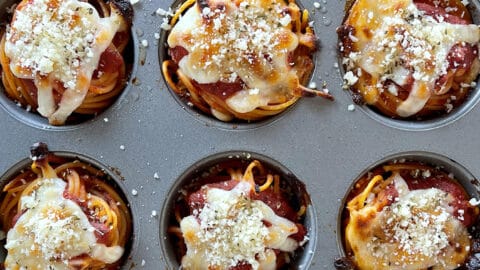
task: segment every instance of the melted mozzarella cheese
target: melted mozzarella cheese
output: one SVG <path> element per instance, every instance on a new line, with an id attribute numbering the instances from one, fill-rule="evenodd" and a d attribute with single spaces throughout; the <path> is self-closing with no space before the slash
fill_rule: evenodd
<path id="1" fill-rule="evenodd" d="M 101 18 L 95 8 L 90 3 L 74 0 L 38 0 L 28 1 L 24 0 L 16 9 L 12 23 L 6 36 L 5 52 L 10 61 L 10 68 L 15 76 L 26 79 L 32 79 L 37 87 L 38 105 L 38 112 L 49 119 L 50 124 L 63 124 L 69 115 L 81 105 L 88 91 L 92 75 L 98 65 L 101 55 L 110 44 L 120 25 L 121 16 L 114 8 L 110 17 Z M 55 105 L 53 89 L 57 82 L 61 83 L 65 90 L 59 104 Z"/>
<path id="2" fill-rule="evenodd" d="M 8 252 L 5 262 L 5 269 L 36 269 L 40 270 L 49 269 L 70 269 L 68 264 L 70 259 L 83 254 L 89 255 L 93 258 L 109 263 L 117 261 L 123 255 L 123 248 L 118 246 L 108 247 L 102 244 L 96 244 L 95 228 L 90 224 L 88 218 L 77 203 L 62 196 L 67 184 L 62 180 L 54 177 L 54 179 L 42 179 L 35 190 L 30 194 L 21 198 L 20 203 L 21 210 L 25 211 L 20 217 L 13 228 L 7 233 L 7 242 L 5 246 Z"/>
<path id="3" fill-rule="evenodd" d="M 289 25 L 291 21 L 290 15 L 281 13 L 286 6 L 280 1 L 250 0 L 244 1 L 237 5 L 234 1 L 215 0 L 208 3 L 212 7 L 218 6 L 226 8 L 213 10 L 207 7 L 202 10 L 197 4 L 190 8 L 175 25 L 168 37 L 168 45 L 172 48 L 180 46 L 187 50 L 188 54 L 179 61 L 179 69 L 189 78 L 201 84 L 224 82 L 233 82 L 239 77 L 246 85 L 245 89 L 238 92 L 227 100 L 227 105 L 236 112 L 245 113 L 268 104 L 286 102 L 299 84 L 296 73 L 288 62 L 288 55 L 298 47 L 299 41 L 297 35 L 291 31 Z"/>
<path id="4" fill-rule="evenodd" d="M 261 201 L 247 198 L 252 186 L 243 180 L 233 189 L 229 191 L 216 188 L 207 188 L 205 207 L 193 215 L 183 218 L 180 225 L 187 248 L 187 253 L 182 259 L 182 269 L 208 269 L 228 269 L 242 262 L 251 264 L 254 269 L 271 270 L 276 269 L 276 257 L 274 249 L 292 253 L 299 246 L 298 242 L 288 236 L 298 232 L 296 225 L 287 219 L 276 215 L 271 208 Z M 265 222 L 272 225 L 266 227 Z"/>
<path id="5" fill-rule="evenodd" d="M 351 25 L 356 28 L 355 37 L 350 38 L 359 50 L 347 57 L 346 61 L 361 68 L 373 77 L 372 82 L 379 82 L 380 86 L 373 87 L 364 97 L 367 104 L 374 104 L 379 97 L 379 92 L 384 91 L 375 87 L 382 87 L 381 83 L 388 79 L 399 82 L 394 70 L 403 62 L 411 72 L 401 76 L 410 75 L 416 80 L 407 99 L 400 103 L 397 108 L 397 114 L 402 117 L 409 117 L 420 111 L 433 94 L 440 95 L 446 92 L 448 87 L 434 93 L 435 83 L 440 76 L 446 74 L 449 64 L 447 56 L 453 46 L 463 42 L 473 44 L 478 44 L 480 40 L 480 28 L 476 25 L 467 25 L 451 24 L 444 21 L 438 22 L 431 17 L 425 16 L 423 12 L 416 7 L 412 0 L 391 1 L 383 0 L 373 2 L 366 0 L 358 0 L 351 9 L 346 24 Z"/>
<path id="6" fill-rule="evenodd" d="M 396 174 L 393 181 L 399 196 L 392 205 L 383 207 L 381 200 L 370 200 L 362 209 L 350 209 L 350 220 L 346 228 L 345 238 L 347 243 L 351 248 L 354 254 L 354 259 L 359 270 L 374 269 L 378 270 L 387 269 L 455 269 L 466 260 L 470 247 L 470 238 L 467 230 L 460 221 L 453 216 L 453 209 L 449 205 L 453 200 L 452 196 L 436 188 L 420 190 L 409 190 L 405 181 L 400 175 Z"/>

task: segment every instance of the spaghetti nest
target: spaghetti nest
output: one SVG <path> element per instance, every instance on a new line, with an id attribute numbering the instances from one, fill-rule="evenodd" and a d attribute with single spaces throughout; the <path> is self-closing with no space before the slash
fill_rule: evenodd
<path id="1" fill-rule="evenodd" d="M 0 55 L 1 75 L 5 93 L 9 98 L 27 110 L 36 112 L 47 118 L 52 125 L 75 124 L 90 118 L 103 111 L 115 101 L 126 85 L 131 61 L 127 46 L 130 42 L 130 31 L 133 13 L 130 3 L 123 0 L 106 1 L 102 0 L 92 0 L 87 2 L 82 0 L 63 0 L 59 1 L 39 0 L 32 1 L 24 0 L 16 7 L 9 27 L 0 30 Z M 46 10 L 43 14 L 52 13 L 46 24 L 40 10 L 46 6 L 55 8 Z M 35 44 L 26 49 L 17 44 Z M 42 29 L 38 32 L 24 31 L 21 29 Z M 23 25 L 25 20 L 16 19 L 28 17 L 29 25 Z M 82 8 L 87 10 L 86 14 L 81 13 Z"/>
<path id="2" fill-rule="evenodd" d="M 472 240 L 478 242 L 476 234 L 471 232 L 478 222 L 479 209 L 469 203 L 470 198 L 463 186 L 454 179 L 452 175 L 439 168 L 415 161 L 401 161 L 403 162 L 388 163 L 375 168 L 360 178 L 346 198 L 346 205 L 342 218 L 344 242 L 348 257 L 337 261 L 337 269 L 420 269 L 435 268 L 441 265 L 441 269 L 456 269 L 461 265 L 468 265 L 475 260 L 475 255 L 471 253 Z"/>
<path id="3" fill-rule="evenodd" d="M 167 40 L 170 59 L 164 61 L 162 67 L 164 78 L 173 91 L 190 105 L 208 115 L 212 115 L 222 121 L 240 120 L 255 121 L 280 113 L 293 104 L 302 96 L 320 96 L 330 99 L 334 98 L 326 91 L 316 91 L 303 86 L 309 79 L 314 67 L 313 55 L 316 50 L 316 38 L 311 25 L 308 20 L 308 11 L 300 9 L 293 0 L 268 0 L 220 1 L 216 0 L 202 1 L 188 0 L 181 5 L 172 16 L 170 23 L 171 27 Z"/>
<path id="4" fill-rule="evenodd" d="M 404 0 L 395 2 L 382 0 L 374 1 L 358 0 L 349 2 L 350 6 L 342 26 L 338 28 L 339 48 L 345 69 L 345 87 L 351 90 L 355 102 L 368 105 L 379 113 L 392 118 L 410 120 L 427 120 L 446 115 L 464 103 L 472 89 L 476 86 L 476 80 L 480 71 L 480 62 L 478 58 L 478 46 L 480 39 L 478 26 L 473 23 L 470 13 L 460 0 L 437 1 L 427 0 Z"/>
<path id="5" fill-rule="evenodd" d="M 285 269 L 292 266 L 295 261 L 295 256 L 301 248 L 306 239 L 306 229 L 303 224 L 307 208 L 311 201 L 305 190 L 305 186 L 301 182 L 295 183 L 285 181 L 279 175 L 268 170 L 259 161 L 255 160 L 248 164 L 238 161 L 229 161 L 217 164 L 208 171 L 193 179 L 184 187 L 175 201 L 168 231 L 178 259 L 181 263 L 183 269 L 198 269 L 198 267 L 208 267 L 214 269 Z M 279 223 L 283 229 L 291 228 L 283 233 L 279 232 L 269 235 L 268 230 L 277 231 Z M 271 214 L 264 215 L 259 217 L 262 207 L 271 209 Z M 230 205 L 230 210 L 218 210 L 217 205 Z M 197 227 L 208 226 L 208 232 L 204 232 Z M 275 249 L 270 246 L 270 242 L 277 242 Z M 278 243 L 290 243 L 288 248 L 284 245 Z M 225 203 L 217 204 L 223 198 Z M 242 238 L 251 239 L 244 242 Z M 216 199 L 217 193 L 222 195 Z M 273 214 L 277 217 L 272 219 Z M 212 240 L 206 239 L 211 236 Z"/>
<path id="6" fill-rule="evenodd" d="M 8 252 L 4 265 L 7 269 L 27 268 L 32 269 L 46 269 L 52 267 L 56 269 L 117 269 L 121 264 L 125 249 L 129 245 L 132 229 L 132 224 L 130 211 L 121 195 L 111 186 L 106 181 L 107 177 L 104 172 L 84 162 L 58 156 L 50 153 L 34 160 L 30 168 L 23 171 L 13 178 L 9 180 L 2 190 L 0 208 L 0 218 L 2 230 L 7 232 L 7 242 L 5 246 Z M 22 251 L 22 244 L 31 245 L 26 249 L 32 252 Z"/>

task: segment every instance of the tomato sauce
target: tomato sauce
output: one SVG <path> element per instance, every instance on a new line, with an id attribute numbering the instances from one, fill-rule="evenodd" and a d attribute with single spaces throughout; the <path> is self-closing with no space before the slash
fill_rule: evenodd
<path id="1" fill-rule="evenodd" d="M 201 91 L 207 92 L 215 96 L 225 100 L 232 96 L 236 93 L 244 89 L 245 88 L 245 84 L 241 79 L 237 77 L 235 81 L 231 82 L 225 82 L 219 81 L 214 83 L 210 83 L 202 84 L 192 80 L 192 83 L 196 89 L 198 89 Z M 173 61 L 177 64 L 181 61 L 182 58 L 188 55 L 188 51 L 184 47 L 180 46 L 178 46 L 169 49 L 169 53 Z"/>

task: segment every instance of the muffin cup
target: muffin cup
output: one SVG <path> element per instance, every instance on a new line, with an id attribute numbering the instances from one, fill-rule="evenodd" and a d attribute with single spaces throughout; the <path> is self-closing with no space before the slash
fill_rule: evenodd
<path id="1" fill-rule="evenodd" d="M 175 269 L 179 268 L 179 263 L 171 234 L 167 231 L 174 216 L 173 209 L 175 202 L 184 191 L 189 190 L 197 190 L 202 184 L 209 183 L 203 181 L 209 178 L 209 173 L 216 170 L 220 164 L 233 163 L 240 164 L 245 168 L 251 161 L 258 160 L 265 168 L 265 169 L 280 175 L 281 182 L 292 188 L 303 185 L 290 170 L 276 161 L 266 156 L 252 152 L 236 151 L 230 151 L 213 155 L 205 158 L 197 162 L 181 174 L 169 191 L 160 215 L 160 235 L 162 251 L 165 258 L 170 269 Z M 316 214 L 312 205 L 309 205 L 306 210 L 306 214 L 303 223 L 307 231 L 308 241 L 304 246 L 299 248 L 295 253 L 294 261 L 288 265 L 296 269 L 309 269 L 315 249 L 317 238 L 317 231 Z M 301 200 L 298 196 L 294 196 L 297 200 Z"/>
<path id="2" fill-rule="evenodd" d="M 352 199 L 352 193 L 360 179 L 364 177 L 374 169 L 387 164 L 401 164 L 407 162 L 421 163 L 433 169 L 438 169 L 452 176 L 464 189 L 469 197 L 478 199 L 480 196 L 480 184 L 472 174 L 464 167 L 448 157 L 434 153 L 419 151 L 411 151 L 409 152 L 402 152 L 388 156 L 376 162 L 361 172 L 357 178 L 353 182 L 342 200 L 341 206 L 338 213 L 337 230 L 339 232 L 337 235 L 337 243 L 340 254 L 340 257 L 344 258 L 348 255 L 345 249 L 345 227 L 344 220 L 347 216 L 349 212 L 346 207 L 348 201 Z M 341 260 L 336 263 L 351 263 L 348 260 L 344 261 Z M 363 186 L 369 183 L 362 183 Z"/>
<path id="3" fill-rule="evenodd" d="M 131 221 L 131 234 L 124 248 L 124 252 L 121 259 L 121 265 L 125 266 L 129 265 L 129 258 L 132 254 L 134 249 L 138 249 L 138 244 L 135 236 L 137 233 L 138 228 L 136 224 L 136 217 L 131 213 L 136 213 L 132 209 L 131 198 L 125 189 L 120 176 L 112 171 L 109 167 L 87 156 L 76 153 L 64 151 L 52 151 L 50 153 L 57 157 L 66 159 L 69 161 L 77 160 L 81 162 L 89 165 L 99 170 L 105 174 L 105 175 L 100 178 L 111 187 L 114 188 L 117 193 L 123 200 L 128 208 Z M 2 191 L 6 184 L 7 185 L 9 181 L 22 172 L 30 169 L 32 162 L 32 158 L 25 158 L 8 169 L 0 178 L 0 187 Z M 5 239 L 1 241 L 0 256 L 0 261 L 4 261 L 7 254 L 5 247 Z"/>
<path id="4" fill-rule="evenodd" d="M 124 51 L 123 55 L 126 67 L 126 83 L 121 93 L 116 96 L 115 101 L 98 114 L 92 115 L 83 115 L 77 114 L 78 119 L 73 120 L 69 120 L 63 125 L 53 125 L 49 124 L 48 119 L 44 117 L 37 112 L 33 112 L 23 106 L 17 101 L 10 99 L 7 95 L 2 81 L 0 79 L 0 106 L 11 116 L 26 125 L 43 130 L 62 131 L 74 130 L 86 126 L 90 123 L 99 119 L 109 111 L 115 111 L 120 109 L 122 104 L 128 96 L 134 80 L 138 64 L 139 46 L 137 37 L 134 31 L 134 25 L 130 31 L 130 40 Z M 11 18 L 11 14 L 7 13 L 22 0 L 5 0 L 0 2 L 0 18 L 4 18 L 0 22 L 2 28 L 11 22 L 6 20 Z"/>

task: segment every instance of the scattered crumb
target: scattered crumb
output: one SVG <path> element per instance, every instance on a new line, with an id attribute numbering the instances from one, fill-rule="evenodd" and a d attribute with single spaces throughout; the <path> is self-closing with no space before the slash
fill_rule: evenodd
<path id="1" fill-rule="evenodd" d="M 138 193 L 139 192 L 135 189 L 131 189 L 133 190 L 131 192 L 133 196 L 136 196 Z"/>
<path id="2" fill-rule="evenodd" d="M 141 264 L 142 268 L 144 265 L 145 267 L 146 261 L 142 259 Z"/>
<path id="3" fill-rule="evenodd" d="M 154 209 L 151 213 L 151 217 L 156 217 L 157 215 L 157 211 L 155 210 Z"/>
<path id="4" fill-rule="evenodd" d="M 171 11 L 167 11 L 161 8 L 159 8 L 156 10 L 156 14 L 159 16 L 171 16 L 173 15 Z"/>
<path id="5" fill-rule="evenodd" d="M 445 104 L 447 114 L 448 113 L 450 113 L 453 109 L 453 105 L 451 103 L 446 103 L 448 104 Z"/>
<path id="6" fill-rule="evenodd" d="M 348 111 L 350 111 L 351 112 L 355 110 L 355 105 L 353 104 L 348 105 L 348 109 L 347 107 Z"/>
<path id="7" fill-rule="evenodd" d="M 314 2 L 313 4 L 316 9 L 319 9 L 321 6 L 319 2 Z"/>
<path id="8" fill-rule="evenodd" d="M 308 88 L 315 89 L 317 88 L 317 84 L 316 83 L 312 81 L 312 82 L 309 83 Z"/>
<path id="9" fill-rule="evenodd" d="M 103 120 L 105 122 L 109 122 L 109 120 L 106 116 Z"/>
<path id="10" fill-rule="evenodd" d="M 431 176 L 431 174 L 430 170 L 426 170 L 422 172 L 422 176 L 423 178 L 427 178 Z"/>
<path id="11" fill-rule="evenodd" d="M 167 31 L 171 29 L 171 27 L 169 23 L 169 17 L 173 17 L 173 13 L 171 9 L 170 9 L 167 11 L 161 8 L 159 8 L 156 10 L 156 14 L 159 16 L 163 17 L 162 19 L 163 21 L 160 27 L 162 29 Z"/>
<path id="12" fill-rule="evenodd" d="M 480 205 L 480 200 L 477 199 L 477 198 L 473 198 L 469 200 L 470 205 L 472 206 L 476 206 Z"/>
<path id="13" fill-rule="evenodd" d="M 154 174 L 154 179 L 158 179 L 156 180 L 160 179 L 159 175 L 156 171 Z"/>
<path id="14" fill-rule="evenodd" d="M 345 80 L 348 86 L 353 86 L 358 80 L 358 78 L 352 71 L 348 71 L 344 76 L 344 80 Z"/>
<path id="15" fill-rule="evenodd" d="M 144 38 L 141 42 L 142 46 L 146 48 L 147 46 L 148 48 L 148 41 L 145 39 Z"/>
<path id="16" fill-rule="evenodd" d="M 156 40 L 160 39 L 160 34 L 158 33 L 154 33 L 154 37 Z"/>
<path id="17" fill-rule="evenodd" d="M 140 2 L 140 0 L 130 0 L 131 5 L 134 5 Z"/>
<path id="18" fill-rule="evenodd" d="M 125 150 L 125 146 L 124 145 L 120 145 L 120 150 Z"/>

